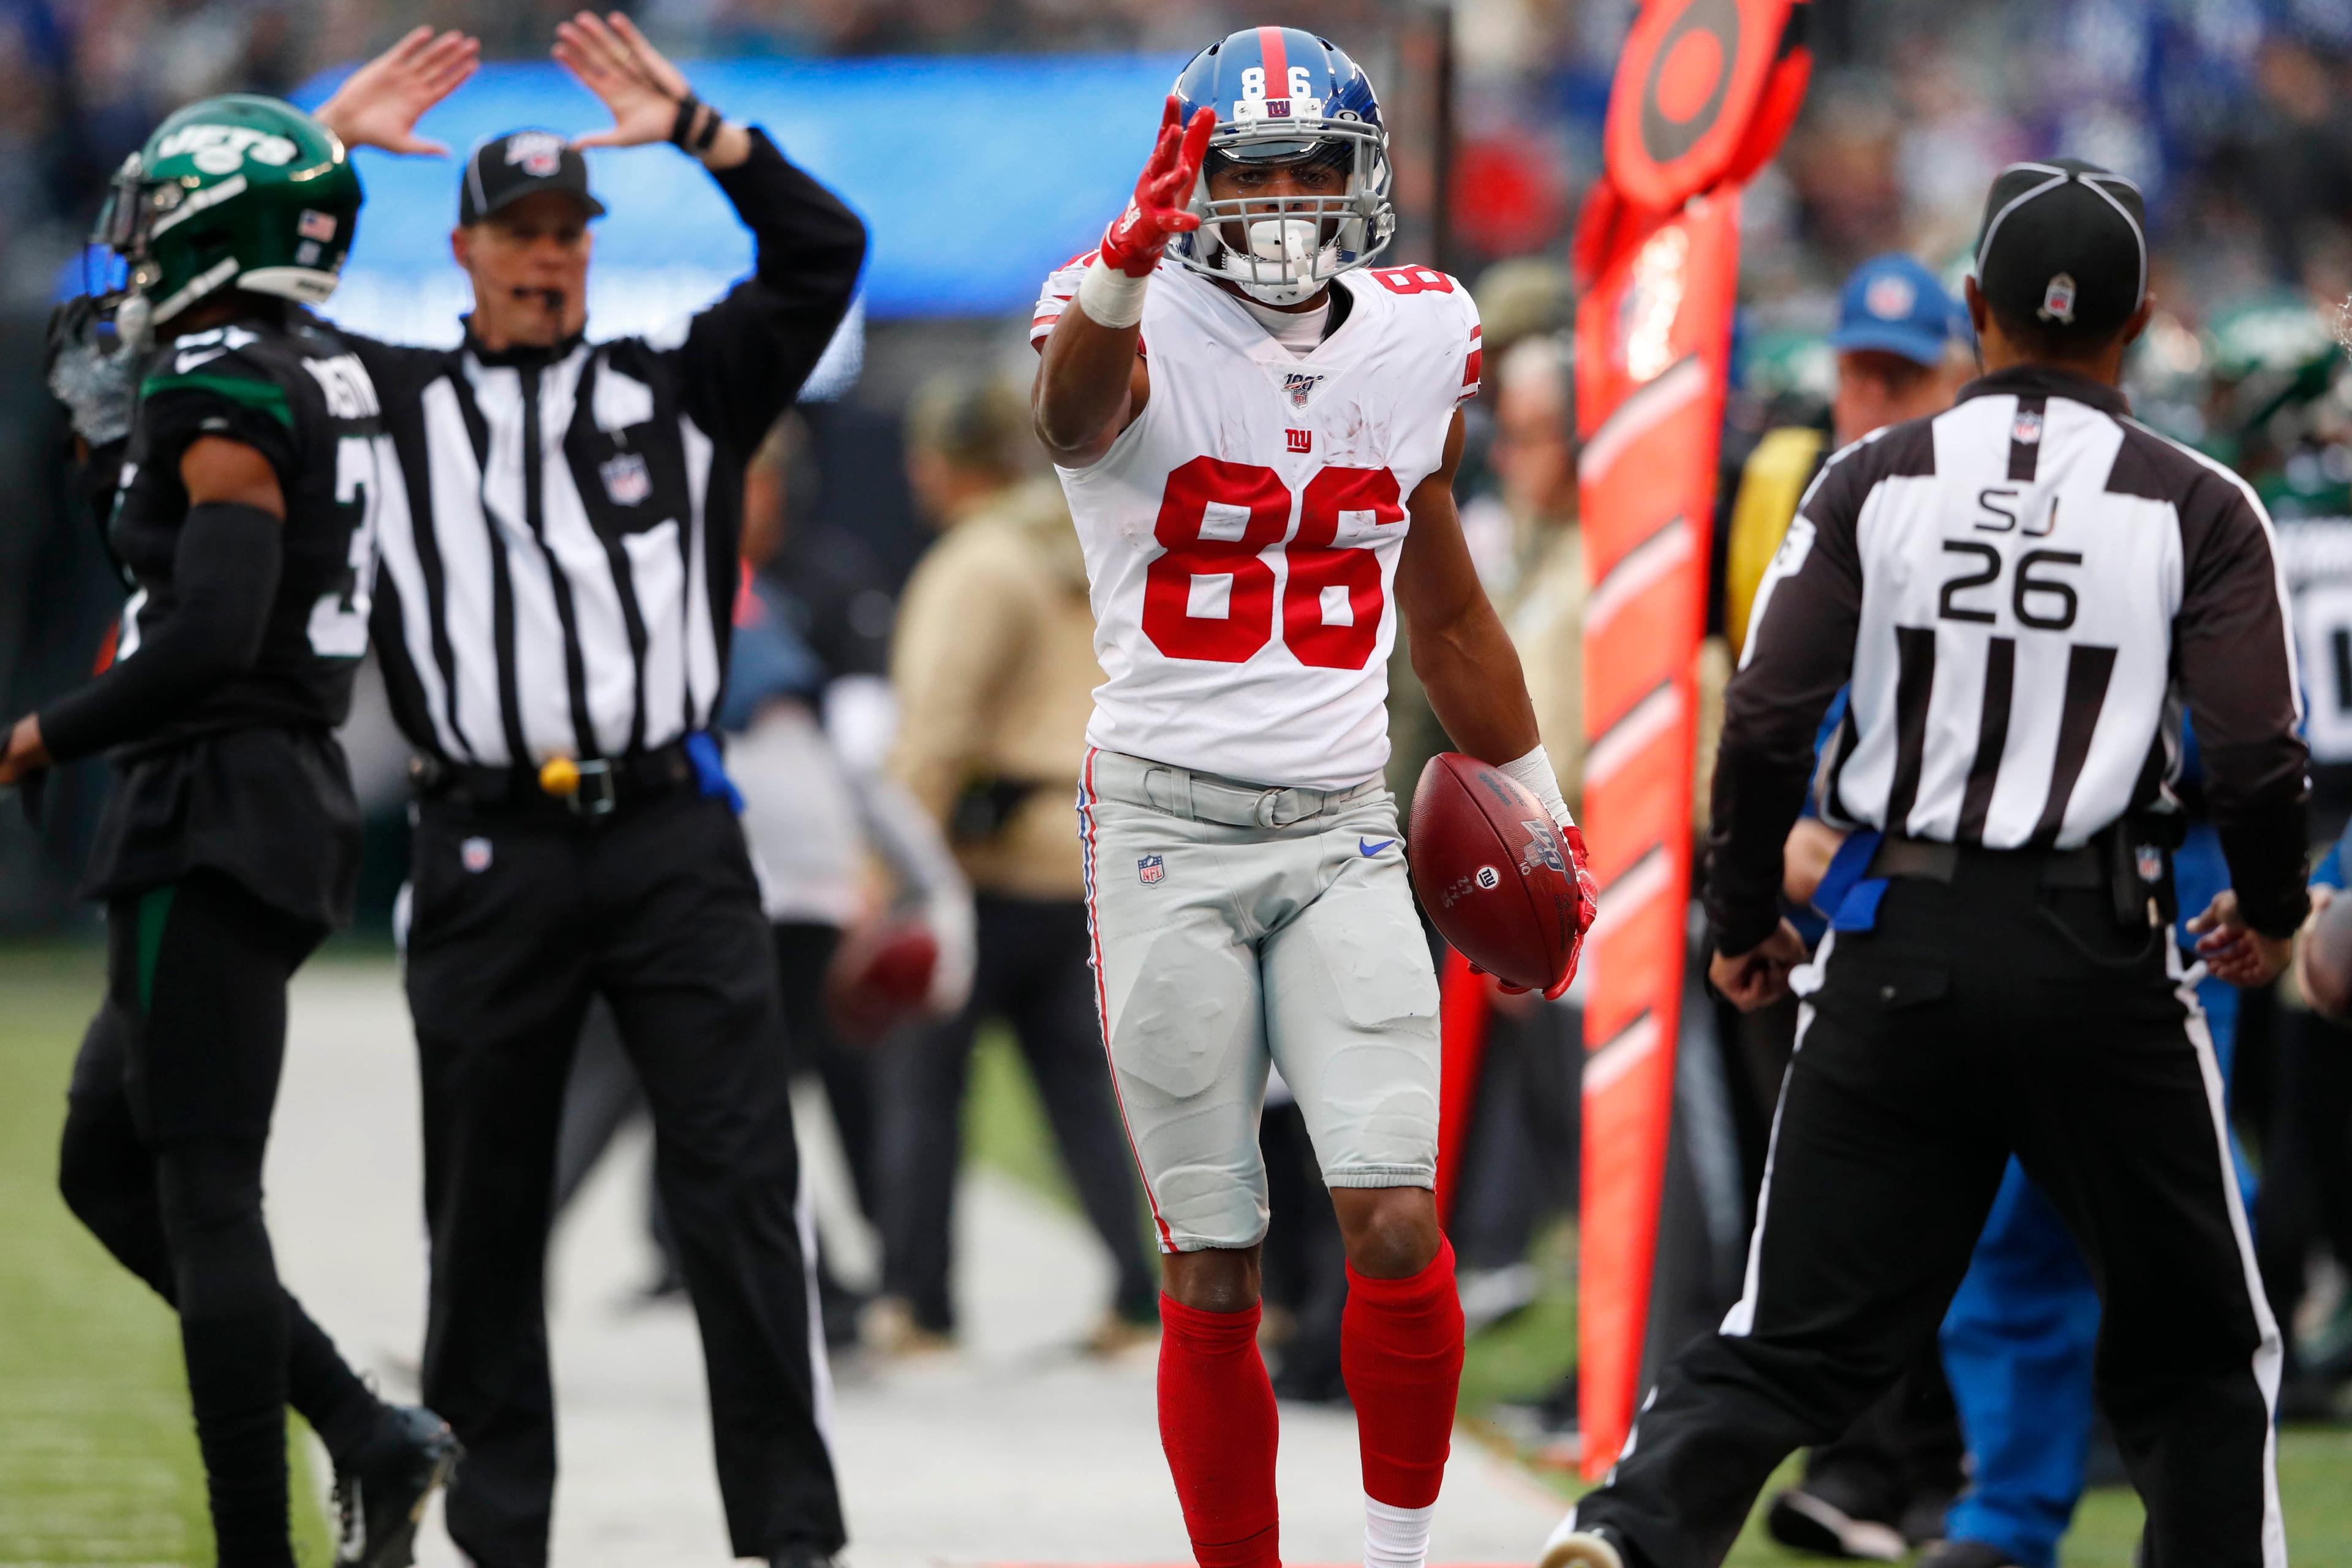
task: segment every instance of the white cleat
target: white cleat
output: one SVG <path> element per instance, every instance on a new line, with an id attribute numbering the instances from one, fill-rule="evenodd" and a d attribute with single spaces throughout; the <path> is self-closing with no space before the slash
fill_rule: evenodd
<path id="1" fill-rule="evenodd" d="M 1538 1568 L 1626 1568 L 1625 1560 L 1616 1545 L 1601 1534 L 1574 1529 L 1572 1513 L 1545 1543 Z"/>

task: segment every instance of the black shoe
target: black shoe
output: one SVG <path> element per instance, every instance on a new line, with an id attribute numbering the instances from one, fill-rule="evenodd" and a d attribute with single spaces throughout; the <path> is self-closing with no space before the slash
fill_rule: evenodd
<path id="1" fill-rule="evenodd" d="M 1926 1547 L 1943 1539 L 1948 1513 L 1956 1499 L 1952 1493 L 1938 1489 L 1915 1495 L 1906 1504 L 1897 1521 L 1898 1527 L 1907 1542 L 1915 1548 Z"/>
<path id="2" fill-rule="evenodd" d="M 2002 1549 L 1985 1542 L 1948 1540 L 1932 1545 L 1918 1561 L 1916 1568 L 2020 1568 L 2013 1558 Z"/>
<path id="3" fill-rule="evenodd" d="M 339 1520 L 338 1568 L 411 1568 L 415 1531 L 430 1494 L 451 1479 L 463 1451 L 446 1422 L 424 1406 L 386 1406 L 381 1424 L 348 1466 L 339 1467 L 333 1494 Z"/>
<path id="4" fill-rule="evenodd" d="M 1868 1518 L 1808 1485 L 1784 1490 L 1774 1498 L 1767 1515 L 1767 1531 L 1773 1540 L 1794 1551 L 1829 1558 L 1899 1563 L 1908 1554 L 1908 1545 L 1899 1529 L 1887 1521 Z"/>

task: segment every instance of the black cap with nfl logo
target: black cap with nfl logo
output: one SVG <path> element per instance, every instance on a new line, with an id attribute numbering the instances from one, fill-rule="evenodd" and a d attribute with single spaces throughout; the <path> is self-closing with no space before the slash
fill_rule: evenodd
<path id="1" fill-rule="evenodd" d="M 558 191 L 580 200 L 590 217 L 602 217 L 606 210 L 590 191 L 585 159 L 561 133 L 526 128 L 479 142 L 469 157 L 460 193 L 459 224 L 463 226 L 480 222 L 519 199 L 543 191 Z"/>
<path id="2" fill-rule="evenodd" d="M 2148 264 L 2144 203 L 2138 188 L 2126 178 L 2079 159 L 2013 163 L 1998 174 L 1989 194 L 1976 251 L 1977 285 L 1988 302 L 2003 318 L 2089 342 L 2109 339 L 2129 321 L 2146 297 Z"/>

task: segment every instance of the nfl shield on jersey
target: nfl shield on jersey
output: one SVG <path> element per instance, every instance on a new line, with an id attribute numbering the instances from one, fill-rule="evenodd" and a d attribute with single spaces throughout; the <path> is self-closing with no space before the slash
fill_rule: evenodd
<path id="1" fill-rule="evenodd" d="M 1388 760 L 1386 661 L 1395 637 L 1394 578 L 1414 488 L 1439 468 L 1456 405 L 1477 388 L 1479 322 L 1468 292 L 1451 276 L 1420 266 L 1347 272 L 1329 286 L 1350 296 L 1346 320 L 1303 359 L 1276 341 L 1241 301 L 1199 274 L 1165 261 L 1152 278 L 1140 330 L 1152 390 L 1143 412 L 1094 466 L 1059 474 L 1084 545 L 1106 682 L 1097 689 L 1089 744 L 1231 778 L 1286 786 L 1343 788 L 1379 775 Z M 1089 255 L 1053 274 L 1040 300 L 1032 337 L 1044 338 L 1075 293 Z"/>

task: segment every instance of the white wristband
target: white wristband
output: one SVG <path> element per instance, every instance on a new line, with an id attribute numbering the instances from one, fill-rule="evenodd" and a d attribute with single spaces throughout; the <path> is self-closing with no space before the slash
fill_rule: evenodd
<path id="1" fill-rule="evenodd" d="M 1097 257 L 1084 274 L 1075 299 L 1088 319 L 1106 328 L 1122 329 L 1138 325 L 1143 312 L 1150 274 L 1136 278 L 1108 266 Z"/>
<path id="2" fill-rule="evenodd" d="M 1540 745 L 1517 759 L 1498 765 L 1500 770 L 1532 793 L 1562 829 L 1574 826 L 1574 820 L 1566 805 L 1553 767 L 1544 748 Z"/>

